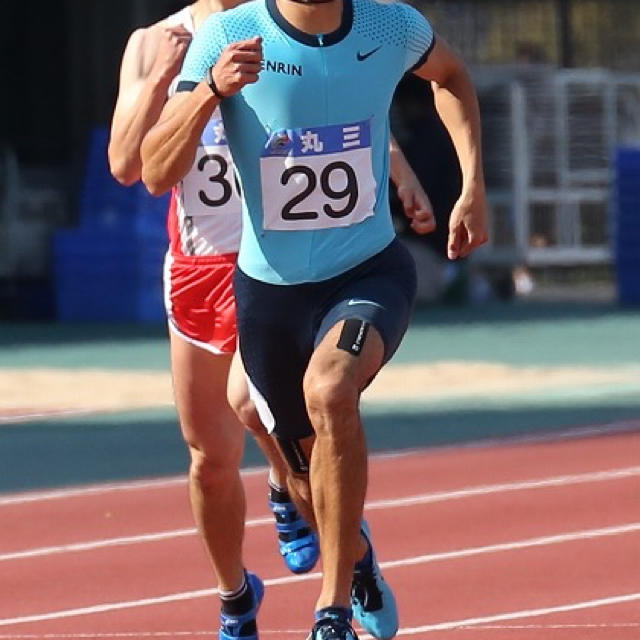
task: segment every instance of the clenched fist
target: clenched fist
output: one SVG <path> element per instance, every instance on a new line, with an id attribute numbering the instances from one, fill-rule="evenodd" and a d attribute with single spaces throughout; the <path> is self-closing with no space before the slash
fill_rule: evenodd
<path id="1" fill-rule="evenodd" d="M 158 42 L 158 48 L 153 68 L 153 73 L 158 77 L 166 78 L 170 80 L 177 76 L 181 68 L 183 60 L 192 38 L 192 34 L 182 26 L 165 26 L 160 30 L 160 34 Z"/>
<path id="2" fill-rule="evenodd" d="M 218 91 L 223 97 L 229 97 L 240 91 L 245 85 L 257 82 L 263 58 L 261 37 L 253 37 L 253 38 L 233 43 L 225 48 L 212 70 L 212 75 Z"/>

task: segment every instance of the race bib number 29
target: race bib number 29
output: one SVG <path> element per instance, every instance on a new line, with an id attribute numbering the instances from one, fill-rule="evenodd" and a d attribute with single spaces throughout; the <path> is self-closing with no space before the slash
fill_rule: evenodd
<path id="1" fill-rule="evenodd" d="M 365 121 L 357 123 L 278 131 L 271 136 L 262 154 L 260 162 L 264 228 L 270 230 L 311 230 L 350 226 L 360 222 L 374 214 L 376 186 L 372 168 L 370 122 Z"/>

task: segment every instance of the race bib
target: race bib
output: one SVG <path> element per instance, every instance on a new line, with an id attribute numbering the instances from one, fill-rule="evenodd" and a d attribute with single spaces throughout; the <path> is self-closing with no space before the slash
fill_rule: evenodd
<path id="1" fill-rule="evenodd" d="M 192 217 L 211 215 L 237 215 L 241 209 L 241 201 L 239 188 L 233 168 L 233 161 L 225 135 L 224 127 L 221 119 L 211 119 L 202 135 L 202 143 L 197 150 L 194 164 L 182 181 L 182 193 L 185 211 Z"/>
<path id="2" fill-rule="evenodd" d="M 361 222 L 374 214 L 376 186 L 372 168 L 370 122 L 364 121 L 358 123 L 278 131 L 271 136 L 261 156 L 260 165 L 264 228 L 270 230 L 311 230 L 350 226 Z"/>

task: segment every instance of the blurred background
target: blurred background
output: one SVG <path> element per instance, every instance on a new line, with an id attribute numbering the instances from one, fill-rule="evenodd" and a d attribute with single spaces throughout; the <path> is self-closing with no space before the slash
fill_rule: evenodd
<path id="1" fill-rule="evenodd" d="M 617 209 L 616 176 L 631 170 L 632 158 L 617 150 L 640 143 L 640 10 L 637 3 L 624 0 L 441 0 L 417 3 L 439 31 L 464 57 L 471 67 L 482 105 L 486 171 L 492 210 L 491 244 L 473 257 L 475 286 L 454 281 L 453 273 L 439 273 L 424 284 L 423 298 L 439 298 L 450 283 L 459 285 L 450 295 L 477 298 L 532 293 L 545 286 L 600 284 L 598 294 L 613 297 L 616 283 L 623 302 L 640 300 L 625 276 L 625 247 L 615 243 L 617 223 L 625 224 L 624 212 Z M 157 20 L 183 5 L 173 0 L 96 0 L 88 2 L 54 0 L 30 5 L 6 4 L 10 24 L 20 25 L 3 40 L 6 79 L 12 98 L 4 101 L 0 155 L 1 212 L 0 269 L 0 317 L 4 319 L 75 319 L 66 288 L 74 286 L 69 263 L 78 235 L 62 236 L 59 230 L 82 228 L 115 230 L 126 225 L 154 226 L 155 243 L 161 246 L 164 202 L 147 202 L 137 189 L 120 191 L 108 175 L 103 152 L 117 88 L 120 57 L 130 30 Z M 409 77 L 399 88 L 393 115 L 393 129 L 432 197 L 441 223 L 439 232 L 421 244 L 440 254 L 446 234 L 446 215 L 458 187 L 457 170 L 448 139 L 435 115 L 424 108 L 429 87 Z M 155 301 L 155 317 L 162 318 L 161 304 Z M 148 257 L 153 265 L 162 253 Z"/>
<path id="2" fill-rule="evenodd" d="M 429 17 L 435 28 L 468 62 L 478 91 L 483 119 L 485 168 L 490 202 L 491 241 L 466 261 L 453 264 L 445 260 L 447 215 L 459 191 L 459 172 L 449 139 L 433 109 L 429 85 L 407 77 L 398 88 L 391 115 L 393 131 L 433 201 L 440 229 L 429 237 L 417 239 L 407 228 L 392 193 L 397 228 L 420 266 L 419 308 L 411 331 L 392 367 L 400 389 L 408 374 L 419 382 L 399 400 L 380 390 L 364 401 L 373 449 L 446 443 L 588 425 L 623 424 L 640 417 L 638 364 L 640 328 L 640 3 L 626 0 L 425 0 L 414 4 Z M 8 4 L 3 8 L 11 26 L 2 41 L 6 91 L 0 137 L 0 375 L 0 465 L 4 470 L 0 490 L 183 471 L 185 462 L 171 403 L 160 266 L 166 246 L 165 225 L 167 200 L 151 198 L 140 185 L 124 190 L 109 175 L 106 157 L 109 124 L 115 100 L 120 59 L 129 33 L 184 6 L 174 0 L 49 0 L 45 3 Z M 394 443 L 389 441 L 389 424 L 396 426 Z M 135 449 L 136 442 L 145 448 L 144 461 Z M 249 448 L 248 463 L 260 460 Z"/>

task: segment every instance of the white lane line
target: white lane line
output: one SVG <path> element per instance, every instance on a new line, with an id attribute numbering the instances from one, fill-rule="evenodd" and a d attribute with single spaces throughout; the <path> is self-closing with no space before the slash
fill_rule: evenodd
<path id="1" fill-rule="evenodd" d="M 476 496 L 527 490 L 532 490 L 623 479 L 640 475 L 640 465 L 621 469 L 553 477 L 514 483 L 506 483 L 463 488 L 459 490 L 429 493 L 393 499 L 372 501 L 365 503 L 365 510 L 369 511 L 412 506 L 467 498 Z M 0 554 L 0 562 L 74 552 L 79 552 L 117 546 L 159 541 L 194 535 L 198 532 L 194 528 L 173 530 L 105 539 L 62 545 L 42 547 Z M 272 516 L 262 516 L 248 521 L 245 526 L 252 527 L 272 524 Z"/>
<path id="2" fill-rule="evenodd" d="M 71 633 L 27 634 L 0 634 L 0 640 L 33 640 L 82 639 L 135 638 L 154 638 L 177 637 L 185 638 L 198 637 L 213 637 L 218 638 L 218 630 L 195 630 L 193 631 L 119 632 Z M 287 629 L 281 630 L 260 628 L 260 635 L 270 634 L 273 635 L 294 634 L 302 637 L 308 635 L 310 629 Z"/>
<path id="3" fill-rule="evenodd" d="M 155 479 L 105 483 L 43 491 L 33 491 L 10 494 L 0 495 L 0 506 L 6 506 L 36 502 L 99 495 L 111 493 L 155 489 L 164 489 L 170 487 L 187 485 L 187 477 L 185 474 Z M 402 450 L 378 453 L 369 456 L 373 459 L 380 459 L 399 458 L 424 454 L 427 449 L 406 449 Z M 242 468 L 240 472 L 243 477 L 267 474 L 268 470 L 266 466 Z"/>
<path id="4" fill-rule="evenodd" d="M 87 639 L 154 638 L 177 637 L 185 638 L 198 637 L 217 637 L 218 632 L 214 630 L 195 630 L 191 631 L 170 631 L 124 632 L 66 633 L 24 634 L 0 634 L 0 640 L 44 640 Z M 523 625 L 482 625 L 461 627 L 462 630 L 533 630 L 566 629 L 615 629 L 640 628 L 640 623 L 611 622 L 613 623 L 589 624 L 555 624 Z M 294 635 L 303 636 L 308 633 L 308 629 L 260 629 L 260 635 Z"/>
<path id="5" fill-rule="evenodd" d="M 542 616 L 618 604 L 632 602 L 640 600 L 640 592 L 610 597 L 543 608 L 524 610 L 440 623 L 411 628 L 400 629 L 397 635 L 413 635 L 443 630 L 460 629 L 500 621 Z M 371 635 L 362 635 L 360 640 L 373 640 Z"/>
<path id="6" fill-rule="evenodd" d="M 464 488 L 457 490 L 423 494 L 411 497 L 386 500 L 381 500 L 369 502 L 366 507 L 370 510 L 377 509 L 384 509 L 391 506 L 396 507 L 439 502 L 464 498 L 475 496 L 526 490 L 530 490 L 622 479 L 640 475 L 640 466 L 577 474 L 560 476 L 520 482 L 485 485 Z"/>
<path id="7" fill-rule="evenodd" d="M 623 525 L 558 534 L 490 545 L 424 555 L 381 563 L 382 568 L 393 568 L 461 558 L 530 548 L 598 538 L 624 534 L 640 532 L 640 521 Z"/>
<path id="8" fill-rule="evenodd" d="M 159 541 L 192 536 L 198 533 L 196 528 L 185 528 L 162 532 L 120 537 L 55 546 L 42 547 L 28 550 L 0 554 L 0 561 L 5 561 L 38 557 L 54 555 L 65 553 L 80 552 L 112 547 Z M 273 515 L 245 521 L 245 529 L 273 523 Z"/>
<path id="9" fill-rule="evenodd" d="M 636 532 L 640 531 L 640 522 L 598 529 L 586 530 L 485 546 L 469 548 L 384 562 L 380 564 L 383 569 L 387 569 L 453 559 L 529 548 Z M 98 604 L 91 606 L 12 618 L 0 619 L 0 626 L 72 617 L 118 610 L 149 606 L 212 596 L 217 593 L 217 589 L 212 588 L 171 594 L 131 601 Z M 320 571 L 301 575 L 292 575 L 264 580 L 265 586 L 275 586 L 320 579 Z"/>
<path id="10" fill-rule="evenodd" d="M 55 555 L 66 553 L 80 552 L 139 543 L 160 541 L 195 535 L 197 531 L 194 527 L 157 533 L 132 536 L 125 536 L 79 543 L 75 543 L 56 546 L 50 546 L 21 551 L 0 554 L 0 561 L 7 561 Z"/>
<path id="11" fill-rule="evenodd" d="M 177 631 L 175 632 L 128 632 L 80 633 L 58 634 L 0 634 L 0 640 L 67 640 L 98 639 L 103 640 L 112 638 L 117 640 L 123 638 L 166 638 L 170 637 L 187 638 L 202 638 L 207 637 L 218 638 L 218 631 Z M 275 631 L 264 631 L 260 628 L 260 635 L 267 633 L 279 633 Z M 307 629 L 295 633 L 308 633 Z M 280 633 L 289 633 L 287 630 Z"/>
<path id="12" fill-rule="evenodd" d="M 640 628 L 640 622 L 613 622 L 609 623 L 590 624 L 588 623 L 562 624 L 512 625 L 508 624 L 500 625 L 481 625 L 465 627 L 465 629 L 486 630 L 536 630 L 559 629 L 608 629 L 631 628 Z"/>
<path id="13" fill-rule="evenodd" d="M 16 424 L 29 421 L 43 419 L 47 420 L 52 419 L 77 416 L 89 415 L 97 413 L 89 408 L 80 408 L 76 409 L 66 409 L 46 411 L 37 411 L 4 415 L 0 415 L 0 426 Z"/>
<path id="14" fill-rule="evenodd" d="M 57 640 L 127 638 L 154 638 L 177 637 L 185 638 L 200 637 L 218 637 L 218 632 L 214 630 L 195 630 L 193 631 L 120 632 L 72 633 L 23 634 L 0 634 L 0 640 Z M 460 627 L 460 630 L 536 630 L 579 629 L 615 629 L 640 628 L 640 623 L 623 623 L 611 622 L 613 623 L 587 624 L 506 625 L 481 625 Z M 260 629 L 260 635 L 294 635 L 302 636 L 308 633 L 308 629 Z"/>
<path id="15" fill-rule="evenodd" d="M 99 495 L 115 492 L 136 490 L 163 489 L 174 486 L 186 485 L 188 479 L 184 476 L 173 477 L 124 483 L 109 483 L 92 486 L 17 494 L 0 497 L 0 506 L 4 506 L 27 503 Z"/>
<path id="16" fill-rule="evenodd" d="M 108 483 L 53 490 L 0 495 L 0 506 L 5 506 L 79 497 L 86 497 L 111 493 L 155 489 L 161 490 L 170 487 L 187 485 L 187 475 L 180 475 L 154 479 Z M 253 467 L 244 469 L 240 472 L 243 477 L 266 474 L 268 470 L 267 467 Z"/>

